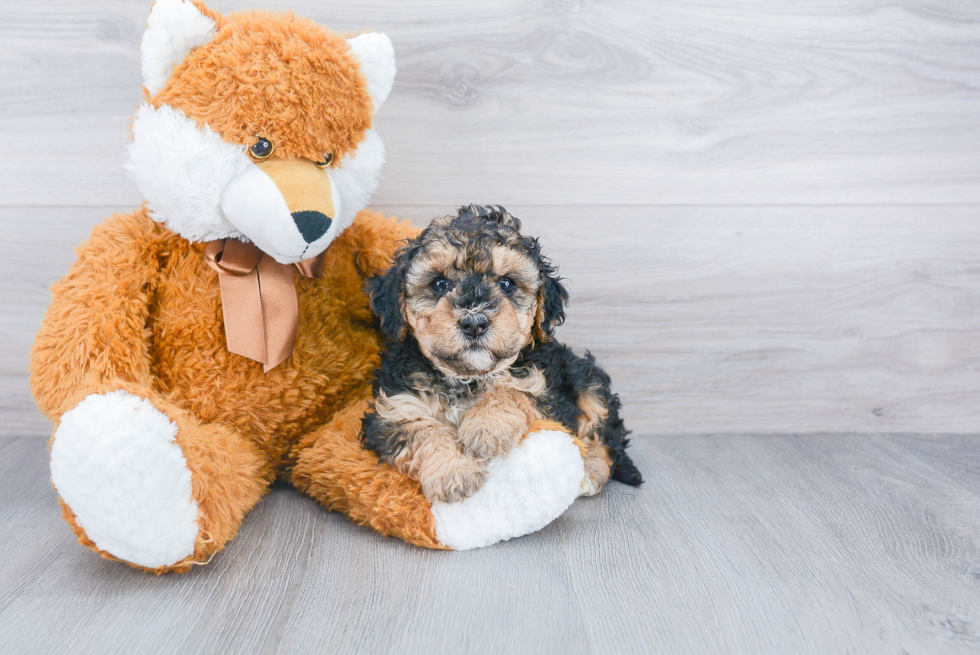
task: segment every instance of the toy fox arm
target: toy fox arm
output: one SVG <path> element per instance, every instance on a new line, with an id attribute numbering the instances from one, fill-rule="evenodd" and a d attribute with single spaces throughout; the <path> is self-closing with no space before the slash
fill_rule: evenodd
<path id="1" fill-rule="evenodd" d="M 159 270 L 157 228 L 142 210 L 128 215 L 116 215 L 95 228 L 89 240 L 77 249 L 78 258 L 66 275 L 52 287 L 53 298 L 33 347 L 31 366 L 31 387 L 38 406 L 48 418 L 55 420 L 81 400 L 86 391 L 91 392 L 115 379 L 149 388 L 151 374 L 148 338 L 149 305 Z"/>

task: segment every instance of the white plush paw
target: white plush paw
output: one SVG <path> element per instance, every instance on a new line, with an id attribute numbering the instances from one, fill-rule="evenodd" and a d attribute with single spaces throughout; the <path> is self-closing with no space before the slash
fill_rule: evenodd
<path id="1" fill-rule="evenodd" d="M 123 391 L 113 391 L 103 395 L 92 394 L 62 416 L 51 450 L 51 475 L 56 490 L 75 515 L 77 522 L 98 548 L 126 561 L 150 568 L 172 565 L 193 553 L 197 534 L 198 503 L 192 499 L 191 475 L 182 452 L 175 440 L 178 427 L 148 401 Z"/>
<path id="2" fill-rule="evenodd" d="M 465 500 L 453 503 L 433 502 L 432 508 L 438 540 L 452 549 L 462 550 L 482 547 L 537 531 L 562 514 L 578 496 L 585 471 L 580 450 L 565 432 L 548 430 L 533 433 L 506 456 L 492 460 L 488 465 L 486 482 L 478 492 Z"/>

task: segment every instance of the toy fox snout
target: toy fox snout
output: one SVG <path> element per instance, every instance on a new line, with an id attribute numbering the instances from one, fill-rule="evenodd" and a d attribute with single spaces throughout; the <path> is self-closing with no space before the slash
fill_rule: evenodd
<path id="1" fill-rule="evenodd" d="M 265 252 L 281 263 L 290 264 L 314 257 L 324 250 L 335 235 L 340 199 L 329 169 L 323 169 L 306 159 L 275 159 L 255 163 L 232 179 L 222 193 L 221 207 L 226 219 Z"/>
<path id="2" fill-rule="evenodd" d="M 313 243 L 327 232 L 331 225 L 335 216 L 335 210 L 330 179 L 323 169 L 306 160 L 294 159 L 290 160 L 271 160 L 258 163 L 258 168 L 272 180 L 282 195 L 293 221 L 306 243 Z"/>

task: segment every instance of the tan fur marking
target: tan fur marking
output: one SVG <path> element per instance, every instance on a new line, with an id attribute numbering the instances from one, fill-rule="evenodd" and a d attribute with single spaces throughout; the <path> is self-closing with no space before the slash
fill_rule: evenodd
<path id="1" fill-rule="evenodd" d="M 426 282 L 425 279 L 432 273 L 446 274 L 459 266 L 465 256 L 465 252 L 461 252 L 447 243 L 439 241 L 429 244 L 423 254 L 418 255 L 412 260 L 407 275 L 407 289 L 409 297 L 419 293 Z"/>
<path id="2" fill-rule="evenodd" d="M 539 288 L 535 305 L 534 337 L 537 341 L 543 343 L 549 341 L 551 337 L 546 333 L 542 326 L 545 320 L 545 286 Z"/>
<path id="3" fill-rule="evenodd" d="M 502 246 L 495 246 L 491 252 L 493 271 L 500 276 L 508 275 L 516 282 L 521 285 L 533 295 L 537 292 L 539 273 L 536 263 L 528 256 L 518 251 Z"/>
<path id="4" fill-rule="evenodd" d="M 592 496 L 598 494 L 609 480 L 612 464 L 607 447 L 599 441 L 586 442 L 586 450 L 584 458 L 585 471 L 586 475 L 582 482 L 580 496 Z"/>
<path id="5" fill-rule="evenodd" d="M 441 406 L 437 399 L 430 395 L 398 394 L 389 397 L 382 389 L 375 401 L 375 410 L 378 415 L 392 422 L 403 423 L 431 419 L 442 420 L 442 413 Z"/>
<path id="6" fill-rule="evenodd" d="M 608 418 L 608 410 L 599 397 L 594 392 L 584 392 L 579 395 L 577 403 L 581 413 L 578 419 L 577 436 L 587 443 L 599 440 L 598 429 L 602 422 Z"/>
<path id="7" fill-rule="evenodd" d="M 532 369 L 532 373 L 525 378 L 516 378 L 508 374 L 510 379 L 508 383 L 510 387 L 516 390 L 535 397 L 545 391 L 547 384 L 544 374 L 536 369 Z"/>
<path id="8" fill-rule="evenodd" d="M 608 409 L 596 393 L 590 391 L 586 391 L 579 394 L 577 404 L 581 412 L 578 418 L 577 435 L 585 446 L 584 458 L 586 474 L 582 484 L 582 495 L 591 496 L 599 493 L 608 481 L 610 475 L 612 463 L 606 446 L 602 443 L 598 431 L 600 426 L 608 417 Z"/>

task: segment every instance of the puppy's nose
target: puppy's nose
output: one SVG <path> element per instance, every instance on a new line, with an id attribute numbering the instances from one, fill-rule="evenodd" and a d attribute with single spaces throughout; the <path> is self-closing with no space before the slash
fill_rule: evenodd
<path id="1" fill-rule="evenodd" d="M 459 322 L 459 326 L 462 332 L 467 336 L 471 338 L 476 338 L 486 332 L 489 322 L 486 316 L 482 314 L 471 314 L 463 317 Z"/>
<path id="2" fill-rule="evenodd" d="M 304 239 L 308 243 L 312 243 L 322 236 L 330 227 L 332 223 L 332 219 L 321 212 L 317 211 L 301 211 L 290 214 Z"/>

